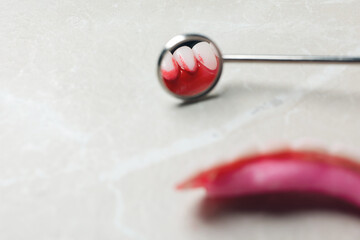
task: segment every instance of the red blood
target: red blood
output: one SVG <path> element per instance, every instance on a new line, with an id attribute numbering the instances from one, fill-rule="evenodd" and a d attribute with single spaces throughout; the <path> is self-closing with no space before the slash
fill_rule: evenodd
<path id="1" fill-rule="evenodd" d="M 184 70 L 180 68 L 178 77 L 174 80 L 166 80 L 163 75 L 163 81 L 166 87 L 172 92 L 178 95 L 183 96 L 193 96 L 201 93 L 207 90 L 213 84 L 216 79 L 217 74 L 219 69 L 219 60 L 216 56 L 217 62 L 217 67 L 215 70 L 211 70 L 206 67 L 201 63 L 197 60 L 197 71 L 193 73 Z"/>

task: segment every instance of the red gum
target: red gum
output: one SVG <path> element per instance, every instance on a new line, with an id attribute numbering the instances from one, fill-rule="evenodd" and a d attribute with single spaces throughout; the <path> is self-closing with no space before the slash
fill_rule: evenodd
<path id="1" fill-rule="evenodd" d="M 223 197 L 242 196 L 254 194 L 271 193 L 292 191 L 305 192 L 315 192 L 337 197 L 352 203 L 360 207 L 360 164 L 357 163 L 347 158 L 328 154 L 323 152 L 311 151 L 304 151 L 284 150 L 281 151 L 240 158 L 233 162 L 221 165 L 202 172 L 177 186 L 178 189 L 197 188 L 201 187 L 206 189 L 209 196 L 214 197 Z"/>
<path id="2" fill-rule="evenodd" d="M 212 85 L 215 80 L 219 67 L 219 60 L 216 56 L 217 62 L 217 67 L 215 70 L 211 70 L 204 66 L 201 62 L 196 60 L 197 64 L 197 70 L 194 72 L 185 71 L 179 67 L 179 73 L 177 78 L 173 80 L 165 80 L 169 78 L 163 73 L 163 80 L 167 88 L 172 92 L 178 95 L 185 96 L 193 96 L 198 94 L 208 89 Z"/>

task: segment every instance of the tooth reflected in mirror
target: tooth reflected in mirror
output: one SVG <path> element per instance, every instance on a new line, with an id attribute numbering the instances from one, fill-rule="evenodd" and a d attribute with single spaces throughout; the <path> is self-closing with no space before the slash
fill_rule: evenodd
<path id="1" fill-rule="evenodd" d="M 216 84 L 222 69 L 222 61 L 218 49 L 208 38 L 197 35 L 186 35 L 184 39 L 177 41 L 170 40 L 166 48 L 160 57 L 159 72 L 159 79 L 163 86 L 174 95 L 183 99 L 193 99 L 198 98 L 208 93 Z M 168 47 L 169 43 L 173 43 L 173 46 Z"/>

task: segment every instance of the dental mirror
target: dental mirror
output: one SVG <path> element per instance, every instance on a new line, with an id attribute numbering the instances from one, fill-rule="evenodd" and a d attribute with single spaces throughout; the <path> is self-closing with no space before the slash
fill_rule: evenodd
<path id="1" fill-rule="evenodd" d="M 174 37 L 167 43 L 159 58 L 157 68 L 158 77 L 161 84 L 167 92 L 176 97 L 186 100 L 196 100 L 208 94 L 216 85 L 220 77 L 222 70 L 223 62 L 267 62 L 300 63 L 360 63 L 360 57 L 348 56 L 309 56 L 287 55 L 222 55 L 216 44 L 207 37 L 197 34 L 182 34 Z"/>
<path id="2" fill-rule="evenodd" d="M 189 100 L 199 98 L 207 94 L 216 84 L 221 74 L 222 68 L 222 59 L 218 47 L 207 37 L 195 34 L 188 34 L 184 35 L 179 35 L 173 38 L 166 44 L 165 48 L 161 54 L 158 63 L 158 76 L 161 84 L 168 92 L 176 97 L 186 100 Z"/>

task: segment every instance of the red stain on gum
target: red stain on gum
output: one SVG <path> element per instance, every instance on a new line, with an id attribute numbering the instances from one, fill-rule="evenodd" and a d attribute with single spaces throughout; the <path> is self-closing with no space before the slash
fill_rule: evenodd
<path id="1" fill-rule="evenodd" d="M 166 80 L 171 78 L 166 77 L 165 73 L 163 71 L 163 80 L 166 87 L 172 92 L 178 95 L 185 96 L 193 96 L 201 93 L 205 91 L 213 84 L 216 79 L 217 74 L 219 69 L 219 60 L 216 56 L 217 62 L 217 67 L 215 70 L 211 70 L 204 66 L 200 61 L 196 61 L 197 63 L 197 70 L 194 72 L 185 71 L 179 67 L 179 73 L 176 79 L 170 80 Z"/>

